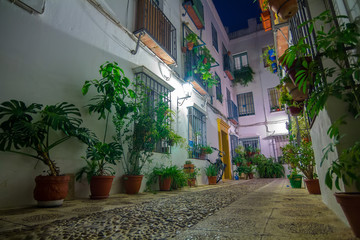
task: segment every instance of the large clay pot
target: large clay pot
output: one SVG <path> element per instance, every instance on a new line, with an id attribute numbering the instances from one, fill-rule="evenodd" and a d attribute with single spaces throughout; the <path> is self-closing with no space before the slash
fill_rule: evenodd
<path id="1" fill-rule="evenodd" d="M 161 178 L 163 177 L 159 176 L 159 185 L 160 191 L 169 191 L 171 187 L 172 178 L 171 177 L 165 178 Z"/>
<path id="2" fill-rule="evenodd" d="M 209 185 L 216 185 L 217 176 L 208 176 L 208 179 Z"/>
<path id="3" fill-rule="evenodd" d="M 349 192 L 347 193 L 336 193 L 334 194 L 338 203 L 340 204 L 347 219 L 352 229 L 352 230 L 356 237 L 360 237 L 360 192 Z"/>
<path id="4" fill-rule="evenodd" d="M 141 186 L 142 178 L 143 180 L 143 175 L 124 175 L 123 179 L 124 181 L 124 185 L 126 194 L 137 194 L 139 191 Z"/>
<path id="5" fill-rule="evenodd" d="M 105 199 L 109 197 L 109 195 L 111 188 L 113 180 L 115 176 L 94 176 L 91 178 L 90 185 L 90 191 L 91 193 L 90 198 L 93 199 Z"/>
<path id="6" fill-rule="evenodd" d="M 307 189 L 310 195 L 311 194 L 321 194 L 320 186 L 319 181 L 319 179 L 304 179 L 305 183 L 307 187 Z"/>
<path id="7" fill-rule="evenodd" d="M 36 186 L 33 193 L 34 199 L 38 201 L 38 206 L 43 207 L 52 207 L 61 206 L 68 193 L 68 184 L 70 180 L 70 176 L 64 176 L 38 176 L 35 178 Z"/>
<path id="8" fill-rule="evenodd" d="M 288 20 L 290 18 L 295 15 L 298 10 L 298 7 L 297 0 L 269 0 L 269 6 L 272 11 L 277 14 L 280 18 L 284 20 Z"/>

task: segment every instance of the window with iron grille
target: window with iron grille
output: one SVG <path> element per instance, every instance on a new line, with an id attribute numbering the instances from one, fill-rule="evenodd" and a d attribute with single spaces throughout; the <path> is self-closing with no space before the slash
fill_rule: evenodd
<path id="1" fill-rule="evenodd" d="M 234 135 L 230 135 L 231 148 L 231 152 L 232 160 L 235 156 L 236 158 L 236 154 L 235 150 L 238 145 L 239 145 L 239 141 L 238 137 L 237 137 Z"/>
<path id="2" fill-rule="evenodd" d="M 253 148 L 254 150 L 256 149 L 260 149 L 259 137 L 256 137 L 252 138 L 245 138 L 239 139 L 239 141 L 241 144 L 245 149 L 249 147 Z"/>
<path id="3" fill-rule="evenodd" d="M 269 88 L 268 91 L 269 100 L 270 108 L 270 112 L 284 111 L 284 105 L 281 104 L 279 100 L 280 98 L 280 91 L 275 87 L 273 88 Z"/>
<path id="4" fill-rule="evenodd" d="M 199 158 L 200 156 L 200 152 L 197 148 L 197 146 L 202 145 L 206 145 L 206 115 L 194 107 L 188 107 L 188 137 L 190 149 L 191 153 L 189 157 L 195 158 Z"/>
<path id="5" fill-rule="evenodd" d="M 157 104 L 161 101 L 165 102 L 171 110 L 171 91 L 167 88 L 149 76 L 145 73 L 136 73 L 135 76 L 137 84 L 142 84 L 146 89 L 144 90 L 146 95 L 148 96 L 147 100 L 148 100 L 145 104 L 147 105 L 145 109 L 149 109 L 149 113 L 151 114 L 154 119 L 156 119 L 155 113 Z M 171 148 L 166 138 L 156 143 L 155 152 L 164 153 L 171 153 Z M 168 123 L 170 126 L 170 118 Z"/>
<path id="6" fill-rule="evenodd" d="M 238 105 L 239 116 L 242 116 L 255 115 L 255 110 L 254 106 L 253 93 L 251 92 L 247 92 L 249 93 L 245 93 L 237 95 L 237 99 Z"/>
<path id="7" fill-rule="evenodd" d="M 213 24 L 211 24 L 212 28 L 212 41 L 213 45 L 218 52 L 218 41 L 217 32 Z"/>
<path id="8" fill-rule="evenodd" d="M 223 98 L 221 84 L 221 80 L 217 73 L 215 73 L 215 77 L 218 81 L 218 83 L 216 87 L 216 95 L 217 101 L 218 99 L 221 103 L 223 102 Z"/>
<path id="9" fill-rule="evenodd" d="M 241 68 L 249 65 L 248 62 L 248 57 L 247 52 L 243 52 L 245 53 L 238 54 L 233 56 L 234 60 L 235 68 L 236 70 L 240 70 Z"/>

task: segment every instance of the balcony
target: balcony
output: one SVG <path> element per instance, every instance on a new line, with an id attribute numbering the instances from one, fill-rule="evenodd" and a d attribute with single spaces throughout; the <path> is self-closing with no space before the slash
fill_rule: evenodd
<path id="1" fill-rule="evenodd" d="M 151 0 L 138 0 L 136 12 L 136 25 L 134 33 L 143 43 L 161 59 L 168 65 L 175 64 L 177 59 L 176 29 L 174 26 L 164 14 L 158 6 Z"/>
<path id="2" fill-rule="evenodd" d="M 238 123 L 238 114 L 239 116 L 238 108 L 234 102 L 230 100 L 226 101 L 228 102 L 228 112 L 229 116 L 228 118 L 233 124 L 237 125 Z"/>
<path id="3" fill-rule="evenodd" d="M 185 57 L 185 80 L 191 83 L 196 90 L 202 95 L 206 95 L 208 91 L 208 87 L 207 86 L 202 79 L 200 74 L 199 74 L 194 73 L 194 69 L 196 65 L 197 66 L 199 61 L 201 61 L 201 57 L 199 53 L 195 53 L 198 51 L 187 51 Z"/>
<path id="4" fill-rule="evenodd" d="M 234 62 L 232 57 L 226 52 L 223 57 L 224 67 L 224 71 L 230 80 L 234 80 Z"/>
<path id="5" fill-rule="evenodd" d="M 186 11 L 190 17 L 197 29 L 203 29 L 205 25 L 204 22 L 204 11 L 203 6 L 201 2 L 201 0 L 184 0 L 183 6 Z"/>

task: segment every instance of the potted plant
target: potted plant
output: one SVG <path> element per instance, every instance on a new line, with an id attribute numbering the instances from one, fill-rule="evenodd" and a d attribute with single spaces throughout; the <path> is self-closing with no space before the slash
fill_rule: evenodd
<path id="1" fill-rule="evenodd" d="M 236 170 L 235 170 L 239 175 L 240 177 L 242 173 L 243 175 L 244 173 L 245 177 L 246 181 L 249 177 L 249 174 L 253 171 L 253 167 L 250 165 L 249 167 L 247 164 L 243 164 L 239 166 L 238 166 Z"/>
<path id="2" fill-rule="evenodd" d="M 299 146 L 294 146 L 296 144 L 290 143 L 281 148 L 283 153 L 283 158 L 285 162 L 291 165 L 292 169 L 299 169 L 304 175 L 306 179 L 304 179 L 305 183 L 310 194 L 321 194 L 319 182 L 316 178 L 317 176 L 314 169 L 315 165 L 315 160 L 311 142 L 302 141 Z M 294 176 L 297 177 L 299 176 Z"/>
<path id="3" fill-rule="evenodd" d="M 187 177 L 187 182 L 188 186 L 193 187 L 191 186 L 195 186 L 196 181 L 196 177 L 197 177 L 199 173 L 199 169 L 198 168 L 194 168 L 194 172 L 190 173 L 186 173 Z"/>
<path id="4" fill-rule="evenodd" d="M 205 158 L 207 154 L 212 154 L 213 152 L 213 148 L 212 150 L 211 146 L 207 145 L 201 145 L 199 146 L 200 152 L 200 159 L 205 159 Z"/>
<path id="5" fill-rule="evenodd" d="M 256 169 L 261 179 L 262 178 L 279 178 L 284 177 L 284 168 L 280 163 L 274 162 L 274 158 L 267 158 L 262 154 L 257 154 L 253 156 L 254 165 L 255 164 L 256 165 Z"/>
<path id="6" fill-rule="evenodd" d="M 193 165 L 192 161 L 188 160 L 186 162 L 185 160 L 184 168 L 184 172 L 186 173 L 190 173 L 194 172 L 194 167 L 195 169 L 194 163 Z"/>
<path id="7" fill-rule="evenodd" d="M 280 85 L 280 96 L 279 100 L 282 105 L 286 104 L 287 105 L 291 115 L 293 116 L 297 116 L 301 114 L 303 110 L 304 106 L 303 101 L 295 101 L 292 94 L 291 96 L 286 85 Z M 294 90 L 295 90 L 301 93 L 295 86 Z"/>
<path id="8" fill-rule="evenodd" d="M 216 185 L 216 182 L 218 170 L 216 166 L 212 164 L 209 165 L 209 166 L 205 168 L 205 171 L 206 175 L 208 178 L 209 185 Z"/>
<path id="9" fill-rule="evenodd" d="M 134 111 L 134 107 L 125 102 L 125 98 L 135 98 L 135 94 L 132 89 L 128 89 L 131 81 L 124 75 L 123 71 L 116 62 L 113 63 L 107 62 L 100 66 L 99 72 L 102 78 L 98 80 L 85 81 L 82 90 L 83 95 L 87 94 L 90 87 L 94 87 L 96 90 L 98 95 L 92 98 L 90 102 L 87 106 L 90 114 L 98 113 L 99 116 L 98 120 L 105 120 L 104 132 L 102 141 L 97 140 L 94 144 L 89 144 L 86 153 L 85 162 L 86 160 L 86 166 L 80 169 L 76 177 L 77 180 L 81 180 L 83 175 L 87 174 L 87 179 L 90 184 L 91 193 L 90 198 L 95 199 L 103 199 L 108 197 L 110 192 L 115 172 L 111 165 L 116 165 L 122 156 L 123 150 L 122 145 L 115 141 L 107 143 L 108 125 L 111 117 L 110 114 L 114 111 L 118 119 L 124 119 L 130 112 Z"/>
<path id="10" fill-rule="evenodd" d="M 48 105 L 44 107 L 42 104 L 33 103 L 27 106 L 23 101 L 11 100 L 2 103 L 0 106 L 0 119 L 4 121 L 0 125 L 0 150 L 30 157 L 45 164 L 48 168 L 46 175 L 40 175 L 35 178 L 36 186 L 34 192 L 34 198 L 38 201 L 38 205 L 47 207 L 60 206 L 67 195 L 68 191 L 68 183 L 71 177 L 60 174 L 60 170 L 55 161 L 50 155 L 50 151 L 60 144 L 68 140 L 72 137 L 76 137 L 83 142 L 89 144 L 95 139 L 88 129 L 80 127 L 82 122 L 79 110 L 72 104 L 64 102 L 53 105 Z M 26 149 L 26 151 L 21 151 L 21 149 Z"/>
<path id="11" fill-rule="evenodd" d="M 235 149 L 235 153 L 236 153 L 235 157 L 233 159 L 233 164 L 237 166 L 239 166 L 245 162 L 246 162 L 245 156 L 246 155 L 245 150 L 245 149 L 242 145 L 238 145 Z"/>
<path id="12" fill-rule="evenodd" d="M 273 46 L 267 46 L 266 50 L 265 50 L 261 56 L 262 60 L 265 64 L 267 70 L 272 73 L 276 73 L 278 68 L 277 66 L 276 59 L 276 52 Z"/>
<path id="13" fill-rule="evenodd" d="M 216 86 L 219 82 L 215 75 L 210 72 L 211 66 L 215 61 L 215 60 L 210 53 L 210 52 L 206 47 L 202 47 L 199 49 L 194 50 L 200 57 L 195 66 L 193 66 L 193 70 L 195 74 L 200 74 L 201 78 L 206 86 L 210 88 L 213 86 Z"/>
<path id="14" fill-rule="evenodd" d="M 173 174 L 172 179 L 173 180 L 172 183 L 171 188 L 175 190 L 182 187 L 187 186 L 187 176 L 185 172 L 181 169 L 179 167 L 175 166 L 176 168 Z"/>
<path id="15" fill-rule="evenodd" d="M 234 70 L 234 82 L 235 84 L 238 83 L 243 86 L 247 86 L 248 84 L 254 80 L 254 73 L 251 67 L 249 66 L 243 66 L 240 70 L 238 69 Z"/>
<path id="16" fill-rule="evenodd" d="M 150 174 L 148 174 L 148 179 L 146 183 L 147 189 L 151 189 L 151 185 L 156 182 L 159 181 L 159 187 L 160 191 L 170 191 L 173 179 L 178 173 L 178 169 L 177 166 L 168 166 L 166 167 L 162 165 L 162 166 L 153 168 Z"/>
<path id="17" fill-rule="evenodd" d="M 192 32 L 188 34 L 185 39 L 186 39 L 187 43 L 187 47 L 189 51 L 193 50 L 194 45 L 198 43 L 197 42 L 198 36 L 194 33 Z"/>

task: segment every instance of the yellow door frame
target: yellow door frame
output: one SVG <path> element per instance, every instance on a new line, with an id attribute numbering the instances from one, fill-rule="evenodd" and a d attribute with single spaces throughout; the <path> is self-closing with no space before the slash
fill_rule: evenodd
<path id="1" fill-rule="evenodd" d="M 223 176 L 223 179 L 232 179 L 231 169 L 230 154 L 230 149 L 229 151 L 230 145 L 229 136 L 228 131 L 230 127 L 226 122 L 219 118 L 217 119 L 218 129 L 219 149 L 219 150 L 224 152 L 225 154 L 222 158 L 222 160 L 226 165 L 227 166 L 225 170 L 225 172 Z M 226 146 L 227 144 L 227 148 Z"/>

